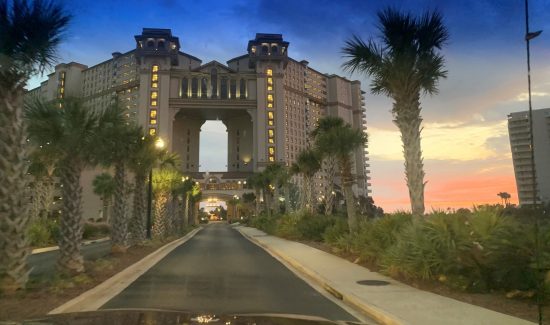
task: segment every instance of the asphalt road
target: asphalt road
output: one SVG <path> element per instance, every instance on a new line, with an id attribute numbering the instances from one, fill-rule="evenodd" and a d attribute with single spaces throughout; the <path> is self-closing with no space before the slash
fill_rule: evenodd
<path id="1" fill-rule="evenodd" d="M 31 276 L 41 276 L 54 274 L 55 269 L 59 252 L 58 250 L 29 255 L 27 260 L 28 264 L 31 268 Z M 108 255 L 111 251 L 111 244 L 110 240 L 94 243 L 81 246 L 81 252 L 86 260 L 93 260 Z"/>
<path id="2" fill-rule="evenodd" d="M 332 320 L 345 320 L 358 321 L 354 317 L 311 287 L 262 249 L 249 241 L 227 224 L 219 223 L 209 225 L 190 240 L 175 249 L 123 291 L 105 304 L 100 309 L 131 308 L 142 309 L 146 308 L 222 314 L 264 313 L 291 314 L 317 316 Z"/>

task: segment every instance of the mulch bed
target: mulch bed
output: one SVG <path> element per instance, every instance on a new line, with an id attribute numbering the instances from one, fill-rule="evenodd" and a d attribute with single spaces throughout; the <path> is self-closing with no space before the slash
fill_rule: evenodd
<path id="1" fill-rule="evenodd" d="M 0 321 L 21 321 L 43 316 L 55 308 L 72 299 L 103 282 L 117 273 L 140 260 L 160 247 L 168 242 L 158 242 L 150 243 L 143 246 L 131 246 L 125 254 L 111 254 L 98 260 L 85 262 L 86 271 L 81 275 L 74 277 L 58 278 L 31 278 L 26 289 L 9 296 L 0 296 Z"/>
<path id="2" fill-rule="evenodd" d="M 481 293 L 471 293 L 454 290 L 437 282 L 414 280 L 403 278 L 396 278 L 396 280 L 416 288 L 475 305 L 523 319 L 538 323 L 538 316 L 537 307 L 534 300 L 524 299 L 510 299 L 505 297 L 505 292 Z M 302 243 L 334 255 L 341 257 L 375 272 L 379 272 L 379 267 L 372 263 L 360 260 L 357 264 L 358 255 L 340 252 L 323 243 L 307 241 L 299 241 Z M 543 306 L 544 324 L 550 324 L 550 305 Z"/>

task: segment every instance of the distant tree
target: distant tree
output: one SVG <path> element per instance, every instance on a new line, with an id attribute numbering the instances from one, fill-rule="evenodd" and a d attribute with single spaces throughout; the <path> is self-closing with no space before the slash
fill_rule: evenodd
<path id="1" fill-rule="evenodd" d="M 437 94 L 439 79 L 447 77 L 447 72 L 444 68 L 444 59 L 439 51 L 448 40 L 449 36 L 448 31 L 443 22 L 442 16 L 437 12 L 427 12 L 417 18 L 408 13 L 402 13 L 392 7 L 378 12 L 379 29 L 381 43 L 370 40 L 366 43 L 356 36 L 346 42 L 343 52 L 349 60 L 343 64 L 344 68 L 352 72 L 359 71 L 371 77 L 371 91 L 376 94 L 385 94 L 394 100 L 392 112 L 394 122 L 400 130 L 405 160 L 405 175 L 410 197 L 412 213 L 417 216 L 422 216 L 425 210 L 424 201 L 425 177 L 421 147 L 421 115 L 420 98 L 421 94 Z"/>
<path id="2" fill-rule="evenodd" d="M 361 214 L 366 216 L 369 218 L 376 218 L 381 217 L 384 215 L 384 211 L 381 207 L 377 207 L 374 203 L 374 201 L 372 197 L 368 196 L 359 196 L 358 201 Z"/>

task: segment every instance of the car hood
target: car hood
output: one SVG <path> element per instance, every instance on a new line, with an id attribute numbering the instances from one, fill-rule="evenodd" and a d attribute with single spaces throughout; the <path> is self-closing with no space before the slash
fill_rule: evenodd
<path id="1" fill-rule="evenodd" d="M 122 325 L 163 325 L 167 324 L 174 325 L 208 324 L 239 325 L 283 324 L 288 325 L 293 324 L 304 325 L 327 324 L 359 324 L 348 322 L 334 322 L 318 317 L 298 315 L 280 314 L 235 314 L 221 315 L 206 313 L 194 313 L 178 311 L 147 309 L 113 309 L 111 310 L 102 310 L 86 312 L 46 315 L 42 318 L 26 321 L 20 324 L 29 325 L 92 325 L 96 324 L 107 325 L 113 324 Z"/>

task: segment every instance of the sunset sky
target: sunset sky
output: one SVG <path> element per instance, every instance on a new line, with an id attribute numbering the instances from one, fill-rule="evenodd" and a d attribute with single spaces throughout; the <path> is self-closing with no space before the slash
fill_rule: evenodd
<path id="1" fill-rule="evenodd" d="M 257 32 L 280 33 L 290 42 L 289 55 L 298 60 L 306 59 L 317 70 L 361 80 L 366 95 L 372 191 L 375 203 L 388 211 L 410 207 L 404 179 L 400 137 L 391 117 L 391 99 L 369 93 L 369 79 L 363 75 L 344 73 L 340 67 L 344 60 L 340 52 L 345 40 L 354 34 L 366 39 L 376 35 L 376 11 L 389 5 L 416 13 L 429 9 L 439 9 L 450 32 L 450 42 L 444 49 L 448 78 L 440 82 L 440 95 L 422 98 L 424 125 L 422 145 L 425 159 L 427 208 L 470 207 L 474 204 L 500 202 L 495 193 L 505 191 L 512 194 L 512 203 L 518 203 L 507 132 L 506 116 L 509 112 L 527 110 L 527 91 L 524 7 L 524 0 L 386 1 L 333 1 L 325 0 L 303 1 L 131 1 L 66 1 L 74 19 L 60 52 L 61 62 L 76 61 L 91 66 L 110 58 L 112 52 L 129 50 L 135 47 L 133 36 L 140 33 L 143 27 L 170 28 L 180 40 L 182 50 L 202 59 L 204 64 L 212 59 L 222 62 L 245 53 L 247 43 Z M 547 0 L 530 0 L 531 30 L 544 30 L 540 37 L 531 42 L 533 108 L 550 107 L 550 5 Z M 225 170 L 225 162 L 220 158 L 219 141 L 224 142 L 226 134 L 219 124 L 210 123 L 203 128 L 201 163 L 204 170 Z M 36 76 L 29 83 L 30 88 L 37 86 L 44 77 Z"/>

